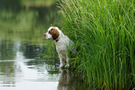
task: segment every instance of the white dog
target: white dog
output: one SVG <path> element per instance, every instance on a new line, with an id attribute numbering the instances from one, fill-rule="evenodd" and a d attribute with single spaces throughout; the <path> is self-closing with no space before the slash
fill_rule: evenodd
<path id="1" fill-rule="evenodd" d="M 44 38 L 46 39 L 50 39 L 53 40 L 56 46 L 56 49 L 58 53 L 60 60 L 60 66 L 59 67 L 61 68 L 65 66 L 67 69 L 69 67 L 69 63 L 68 50 L 73 51 L 71 52 L 75 53 L 75 51 L 73 47 L 72 47 L 74 43 L 65 35 L 63 34 L 61 30 L 57 27 L 50 27 L 48 30 L 48 32 L 44 34 Z"/>

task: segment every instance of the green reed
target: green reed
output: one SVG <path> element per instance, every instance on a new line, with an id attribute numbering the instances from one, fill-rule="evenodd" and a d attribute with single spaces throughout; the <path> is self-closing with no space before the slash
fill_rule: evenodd
<path id="1" fill-rule="evenodd" d="M 96 88 L 105 89 L 121 89 L 123 88 L 130 89 L 135 86 L 135 32 L 135 27 L 134 29 L 135 23 L 135 11 L 134 13 L 135 8 L 135 4 L 134 0 L 61 0 L 60 4 L 58 7 L 60 8 L 60 12 L 63 16 L 63 32 L 67 34 L 75 43 L 77 49 L 77 53 L 75 58 L 73 58 L 71 62 L 76 69 L 77 73 L 81 73 L 83 79 L 85 79 L 89 84 L 90 88 L 92 87 Z"/>

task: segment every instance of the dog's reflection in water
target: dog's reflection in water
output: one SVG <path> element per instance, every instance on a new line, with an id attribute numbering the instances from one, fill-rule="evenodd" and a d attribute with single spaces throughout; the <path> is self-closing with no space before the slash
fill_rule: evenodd
<path id="1" fill-rule="evenodd" d="M 57 90 L 69 90 L 70 82 L 70 80 L 71 76 L 70 78 L 71 75 L 69 70 L 64 70 L 60 69 L 61 73 L 58 85 Z M 72 86 L 72 90 L 75 90 L 73 88 Z M 71 88 L 71 87 L 70 86 L 70 88 Z"/>

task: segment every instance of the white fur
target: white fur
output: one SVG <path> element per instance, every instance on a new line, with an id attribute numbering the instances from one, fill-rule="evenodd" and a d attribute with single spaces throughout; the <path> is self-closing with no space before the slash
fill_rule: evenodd
<path id="1" fill-rule="evenodd" d="M 55 28 L 53 27 L 51 27 L 49 28 L 47 33 L 45 33 L 46 35 L 45 39 L 51 39 L 53 40 L 56 46 L 56 49 L 60 59 L 60 66 L 58 67 L 62 68 L 65 64 L 66 66 L 64 67 L 69 67 L 69 61 L 68 52 L 68 48 L 70 51 L 74 51 L 72 45 L 74 44 L 67 36 L 63 34 L 61 30 L 57 27 L 55 27 L 58 31 L 59 33 L 59 35 L 57 39 L 55 40 L 52 39 L 52 37 L 52 35 L 48 33 L 52 28 Z M 56 41 L 57 40 L 59 41 Z"/>
<path id="2" fill-rule="evenodd" d="M 46 35 L 46 39 L 52 39 L 52 35 L 50 35 L 47 31 Z"/>

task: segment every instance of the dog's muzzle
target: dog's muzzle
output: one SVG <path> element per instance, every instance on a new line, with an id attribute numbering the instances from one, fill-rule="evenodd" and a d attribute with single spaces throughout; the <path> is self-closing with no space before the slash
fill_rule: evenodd
<path id="1" fill-rule="evenodd" d="M 46 38 L 46 34 L 43 34 L 44 38 Z"/>

